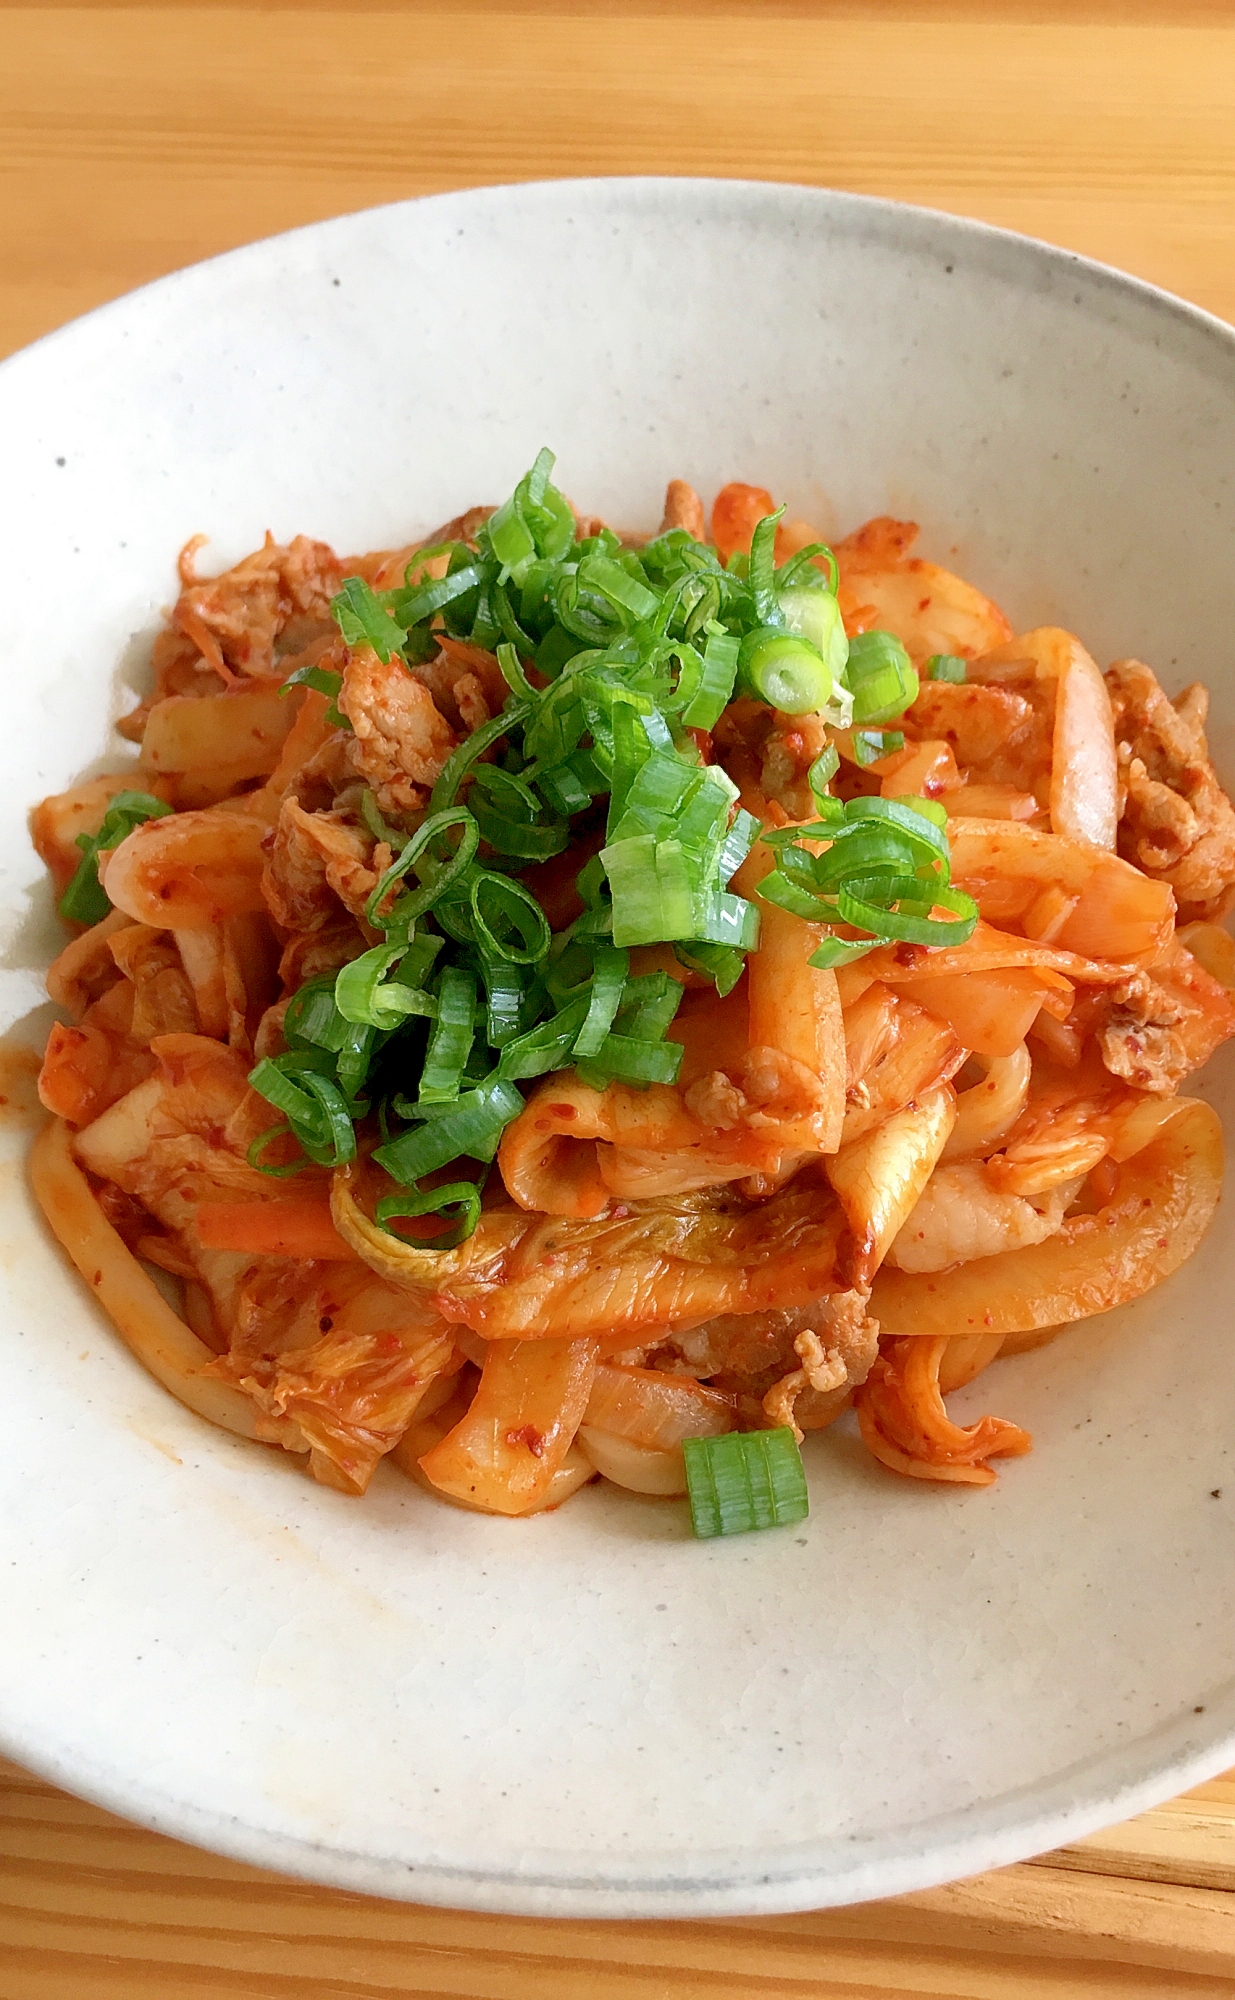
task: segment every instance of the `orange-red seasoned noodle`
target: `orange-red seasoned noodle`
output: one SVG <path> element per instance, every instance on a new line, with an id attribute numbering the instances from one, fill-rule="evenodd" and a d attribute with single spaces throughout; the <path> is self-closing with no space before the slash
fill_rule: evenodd
<path id="1" fill-rule="evenodd" d="M 32 1184 L 53 1229 L 138 1359 L 200 1417 L 297 1456 L 319 1481 L 359 1495 L 384 1457 L 432 1494 L 498 1516 L 553 1509 L 596 1477 L 641 1494 L 683 1494 L 692 1439 L 822 1430 L 849 1410 L 877 1462 L 917 1481 L 987 1486 L 1032 1440 L 1002 1414 L 955 1422 L 945 1400 L 1004 1355 L 1142 1295 L 1190 1257 L 1214 1214 L 1222 1179 L 1222 1131 L 1189 1082 L 1235 1029 L 1235 814 L 1208 757 L 1203 687 L 1169 699 L 1147 664 L 1123 659 L 1102 672 L 1075 635 L 1047 626 L 1021 634 L 977 587 L 914 555 L 915 525 L 877 518 L 831 548 L 758 486 L 726 486 L 711 507 L 674 479 L 658 535 L 619 534 L 570 508 L 544 455 L 503 508 L 474 507 L 427 540 L 347 559 L 303 535 L 206 578 L 195 539 L 180 557 L 181 593 L 154 647 L 151 693 L 121 725 L 137 760 L 41 803 L 31 825 L 71 935 L 47 979 L 62 1016 L 45 1046 Z"/>

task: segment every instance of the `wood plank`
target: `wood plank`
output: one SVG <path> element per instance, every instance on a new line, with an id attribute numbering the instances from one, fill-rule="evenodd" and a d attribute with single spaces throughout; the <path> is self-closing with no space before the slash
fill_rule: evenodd
<path id="1" fill-rule="evenodd" d="M 400 1994 L 468 2000 L 698 2000 L 861 2000 L 880 1993 L 910 2000 L 1048 2000 L 1160 1993 L 1167 1973 L 1172 1996 L 1229 1995 L 1235 1985 L 1235 1897 L 1217 1891 L 1140 1883 L 1058 1867 L 1058 1857 L 882 1904 L 781 1918 L 658 1924 L 548 1923 L 428 1909 L 325 1891 L 207 1854 L 130 1825 L 0 1762 L 0 1988 L 5 2000 L 119 2000 L 119 1996 L 226 1995 L 295 2000 L 341 1995 L 361 2000 Z"/>
<path id="2" fill-rule="evenodd" d="M 1128 1824 L 1097 1834 L 1042 1859 L 1043 1865 L 1116 1875 L 1137 1880 L 1190 1885 L 1235 1893 L 1235 1807 L 1205 1810 L 1190 1797 L 1144 1814 Z"/>
<path id="3" fill-rule="evenodd" d="M 456 185 L 577 173 L 698 173 L 792 179 L 889 194 L 1029 230 L 1128 267 L 1235 318 L 1235 29 L 1163 12 L 1120 28 L 1115 62 L 1110 27 L 1052 9 L 1049 20 L 899 17 L 897 7 L 855 19 L 811 10 L 779 20 L 767 7 L 735 19 L 661 14 L 632 20 L 560 5 L 535 13 L 418 6 L 413 33 L 399 14 L 300 10 L 8 8 L 0 12 L 1 351 L 170 267 L 319 216 Z"/>

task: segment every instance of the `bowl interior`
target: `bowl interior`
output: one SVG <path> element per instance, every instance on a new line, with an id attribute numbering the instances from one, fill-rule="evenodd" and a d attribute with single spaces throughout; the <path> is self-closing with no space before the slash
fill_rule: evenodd
<path id="1" fill-rule="evenodd" d="M 955 1401 L 1026 1423 L 1037 1445 L 987 1492 L 920 1488 L 882 1473 L 843 1426 L 807 1447 L 814 1511 L 803 1529 L 703 1545 L 690 1540 L 681 1506 L 591 1488 L 560 1515 L 506 1524 L 436 1505 L 390 1470 L 361 1504 L 309 1484 L 279 1457 L 205 1429 L 133 1364 L 46 1236 L 21 1180 L 28 1131 L 12 1102 L 0 1134 L 0 1389 L 7 1415 L 0 1481 L 9 1544 L 0 1734 L 10 1753 L 136 1817 L 249 1858 L 383 1894 L 552 1914 L 750 1912 L 886 1894 L 1012 1859 L 1148 1803 L 1235 1757 L 1235 1602 L 1229 1590 L 1235 1252 L 1223 1213 L 1192 1264 L 1144 1301 L 998 1367 Z M 1221 642 L 1234 627 L 1235 337 L 1186 308 L 1065 254 L 939 216 L 804 189 L 654 182 L 569 184 L 458 195 L 327 223 L 186 272 L 80 322 L 0 368 L 7 725 L 0 740 L 0 999 L 11 1044 L 37 1044 L 49 1021 L 39 978 L 59 939 L 24 817 L 40 795 L 128 754 L 108 730 L 124 707 L 188 534 L 211 534 L 206 563 L 303 530 L 349 550 L 394 543 L 508 489 L 547 441 L 571 495 L 620 524 L 654 528 L 666 479 L 759 481 L 830 532 L 885 510 L 923 523 L 922 549 L 991 591 L 1017 625 L 1063 622 L 1102 660 L 1138 653 L 1174 691 L 1195 676 L 1211 686 L 1216 757 L 1235 776 L 1235 678 Z M 1218 1060 L 1200 1090 L 1227 1112 L 1235 1068 Z"/>

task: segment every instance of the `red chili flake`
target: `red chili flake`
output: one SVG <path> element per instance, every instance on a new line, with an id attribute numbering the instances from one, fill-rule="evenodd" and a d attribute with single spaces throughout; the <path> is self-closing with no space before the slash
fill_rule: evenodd
<path id="1" fill-rule="evenodd" d="M 332 1318 L 328 1315 L 323 1315 L 319 1320 L 319 1332 L 325 1334 L 331 1331 L 334 1323 Z"/>
<path id="2" fill-rule="evenodd" d="M 511 1430 L 506 1433 L 506 1445 L 513 1449 L 523 1444 L 536 1458 L 543 1457 L 545 1450 L 545 1441 L 542 1433 L 530 1424 L 516 1430 Z"/>
<path id="3" fill-rule="evenodd" d="M 927 957 L 928 948 L 920 944 L 909 942 L 901 942 L 895 947 L 894 957 L 897 964 L 906 967 L 915 967 Z"/>

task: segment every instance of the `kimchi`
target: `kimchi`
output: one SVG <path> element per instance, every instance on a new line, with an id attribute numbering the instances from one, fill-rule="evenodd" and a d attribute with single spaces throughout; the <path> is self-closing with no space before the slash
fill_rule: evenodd
<path id="1" fill-rule="evenodd" d="M 1222 1175 L 1221 1128 L 1187 1082 L 1235 1028 L 1235 948 L 1220 921 L 1235 899 L 1235 815 L 1207 753 L 1203 687 L 1168 700 L 1148 665 L 1124 659 L 1102 672 L 1074 634 L 1047 626 L 1020 634 L 976 586 L 913 554 L 917 526 L 880 517 L 831 547 L 759 487 L 728 485 L 711 506 L 675 479 L 656 535 L 620 534 L 566 500 L 546 451 L 502 507 L 475 507 L 426 540 L 347 559 L 308 537 L 266 545 L 220 576 L 198 574 L 198 539 L 181 554 L 179 596 L 154 646 L 148 698 L 119 725 L 137 759 L 41 803 L 32 826 L 71 936 L 47 977 L 63 1017 L 46 1042 L 32 1183 L 49 1222 L 125 1341 L 166 1387 L 205 1419 L 298 1457 L 317 1480 L 359 1495 L 384 1457 L 440 1498 L 507 1517 L 555 1507 L 595 1477 L 643 1494 L 678 1495 L 707 1440 L 823 1430 L 849 1410 L 879 1463 L 911 1479 L 981 1486 L 1031 1441 L 1011 1417 L 958 1424 L 945 1400 L 997 1360 L 1144 1294 L 1191 1255 L 1214 1214 Z"/>

